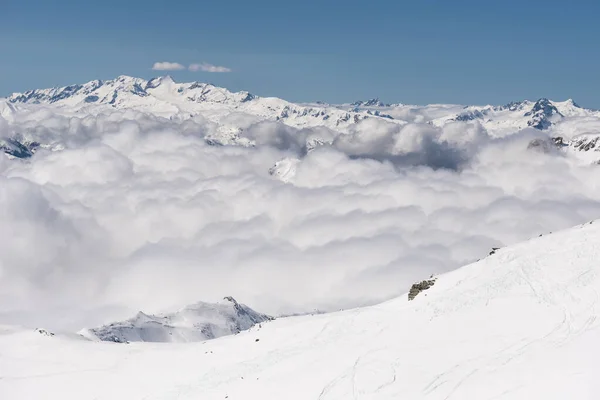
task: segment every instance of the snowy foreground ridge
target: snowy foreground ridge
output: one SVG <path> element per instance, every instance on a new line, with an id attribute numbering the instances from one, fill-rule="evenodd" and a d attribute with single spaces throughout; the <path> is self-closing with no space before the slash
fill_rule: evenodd
<path id="1" fill-rule="evenodd" d="M 478 262 L 437 277 L 435 285 L 409 302 L 406 295 L 380 305 L 330 314 L 279 319 L 238 334 L 204 342 L 179 344 L 119 343 L 93 342 L 74 336 L 48 335 L 43 332 L 5 327 L 0 330 L 0 399 L 245 399 L 345 400 L 350 399 L 600 399 L 600 324 L 598 320 L 600 281 L 600 220 L 502 249 Z"/>

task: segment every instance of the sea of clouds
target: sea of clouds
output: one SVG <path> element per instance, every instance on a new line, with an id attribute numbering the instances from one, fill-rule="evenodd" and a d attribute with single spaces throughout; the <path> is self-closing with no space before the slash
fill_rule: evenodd
<path id="1" fill-rule="evenodd" d="M 13 136 L 28 137 L 63 150 L 39 150 L 30 160 L 0 158 L 0 323 L 74 330 L 130 316 L 134 311 L 160 312 L 198 301 L 214 301 L 230 295 L 259 311 L 272 314 L 325 311 L 376 303 L 406 293 L 412 282 L 448 271 L 487 255 L 491 247 L 500 247 L 600 217 L 600 166 L 584 165 L 563 155 L 527 150 L 527 144 L 541 133 L 528 129 L 500 139 L 491 139 L 478 122 L 457 122 L 438 128 L 426 123 L 395 124 L 375 119 L 363 120 L 343 135 L 324 128 L 297 129 L 274 122 L 256 122 L 254 117 L 231 116 L 244 125 L 244 136 L 255 143 L 254 147 L 208 145 L 204 137 L 217 134 L 217 125 L 198 116 L 184 120 L 160 118 L 134 111 L 116 111 L 95 115 L 66 115 L 41 108 L 0 118 L 0 137 Z M 290 182 L 282 182 L 268 172 L 275 162 L 285 157 L 300 159 Z M 305 143 L 316 138 L 332 143 L 309 151 Z"/>

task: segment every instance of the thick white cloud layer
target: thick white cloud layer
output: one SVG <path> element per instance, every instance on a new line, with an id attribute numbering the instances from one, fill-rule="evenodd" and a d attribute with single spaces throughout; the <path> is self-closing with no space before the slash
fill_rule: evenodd
<path id="1" fill-rule="evenodd" d="M 490 139 L 484 129 L 476 122 L 447 124 L 443 129 L 415 121 L 401 126 L 374 119 L 360 122 L 344 137 L 324 128 L 298 130 L 275 122 L 255 122 L 249 117 L 233 114 L 231 118 L 250 124 L 243 134 L 257 144 L 253 147 L 207 145 L 203 137 L 214 134 L 218 126 L 199 117 L 183 121 L 162 119 L 131 111 L 89 116 L 63 116 L 44 110 L 16 116 L 10 124 L 0 119 L 1 131 L 28 134 L 42 143 L 58 142 L 63 151 L 40 150 L 30 160 L 0 160 L 0 322 L 70 329 L 107 322 L 141 309 L 150 312 L 170 309 L 200 300 L 213 301 L 230 294 L 260 311 L 274 314 L 337 309 L 373 303 L 405 293 L 414 281 L 449 270 L 485 256 L 492 246 L 501 246 L 600 217 L 600 167 L 580 165 L 566 157 L 527 150 L 527 143 L 538 133 L 524 131 L 504 139 Z M 286 184 L 269 175 L 269 168 L 283 157 L 299 158 L 293 178 Z M 307 142 L 331 143 L 308 151 Z"/>

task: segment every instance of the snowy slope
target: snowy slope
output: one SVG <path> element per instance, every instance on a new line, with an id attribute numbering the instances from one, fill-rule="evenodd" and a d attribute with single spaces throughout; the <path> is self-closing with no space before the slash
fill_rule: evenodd
<path id="1" fill-rule="evenodd" d="M 235 299 L 228 297 L 221 303 L 208 303 L 200 302 L 186 307 L 176 312 L 158 315 L 150 315 L 140 312 L 134 317 L 125 321 L 114 323 L 97 328 L 82 330 L 81 334 L 85 337 L 104 341 L 121 342 L 188 342 L 201 341 L 238 333 L 260 323 L 272 320 L 269 316 L 261 314 L 242 304 L 237 303 Z"/>
<path id="2" fill-rule="evenodd" d="M 296 174 L 296 170 L 297 166 L 300 162 L 300 160 L 295 158 L 285 158 L 276 162 L 269 170 L 269 174 L 275 177 L 284 182 L 289 182 Z"/>
<path id="3" fill-rule="evenodd" d="M 16 110 L 16 106 L 9 102 L 8 100 L 4 99 L 0 99 L 0 117 L 1 117 L 6 120 L 12 120 L 12 119 L 13 114 L 18 110 Z"/>
<path id="4" fill-rule="evenodd" d="M 0 329 L 0 397 L 10 399 L 243 399 L 338 400 L 355 399 L 456 399 L 462 400 L 521 399 L 600 399 L 600 383 L 597 378 L 600 371 L 600 262 L 600 221 L 541 237 L 504 249 L 478 262 L 438 277 L 435 285 L 409 302 L 404 296 L 377 306 L 323 315 L 283 318 L 239 334 L 201 343 L 159 345 L 144 343 L 123 344 L 85 341 L 72 336 L 45 334 L 8 327 Z"/>

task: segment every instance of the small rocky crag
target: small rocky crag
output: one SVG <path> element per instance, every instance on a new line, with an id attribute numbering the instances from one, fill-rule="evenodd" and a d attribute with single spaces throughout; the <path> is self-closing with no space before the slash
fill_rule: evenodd
<path id="1" fill-rule="evenodd" d="M 562 137 L 558 136 L 557 137 L 543 138 L 537 138 L 530 141 L 527 148 L 530 150 L 536 150 L 545 153 L 550 153 L 559 149 L 569 146 L 569 142 L 565 141 Z"/>
<path id="2" fill-rule="evenodd" d="M 430 278 L 432 279 L 422 281 L 417 283 L 413 284 L 408 294 L 408 300 L 410 301 L 414 299 L 418 294 L 430 288 L 435 284 L 436 278 Z"/>
<path id="3" fill-rule="evenodd" d="M 96 328 L 83 330 L 79 333 L 88 339 L 121 343 L 136 342 L 194 342 L 212 339 L 223 336 L 237 334 L 252 327 L 257 324 L 273 320 L 273 317 L 259 313 L 245 305 L 238 303 L 233 297 L 225 297 L 222 302 L 214 303 L 199 302 L 188 306 L 176 312 L 152 315 L 140 312 L 134 317 L 124 321 L 116 322 Z"/>

